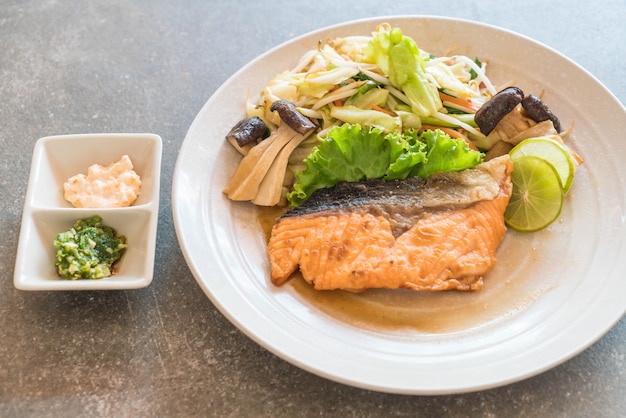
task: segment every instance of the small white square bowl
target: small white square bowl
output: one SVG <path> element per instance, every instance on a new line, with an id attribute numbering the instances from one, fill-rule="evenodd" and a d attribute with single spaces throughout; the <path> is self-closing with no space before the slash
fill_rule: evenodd
<path id="1" fill-rule="evenodd" d="M 46 137 L 39 139 L 34 150 L 23 214 L 14 275 L 14 287 L 23 290 L 88 290 L 133 289 L 145 287 L 151 283 L 153 276 L 158 216 L 162 143 L 158 134 L 78 134 Z M 114 273 L 111 277 L 94 280 L 62 280 L 56 272 L 53 240 L 57 234 L 69 230 L 76 220 L 96 215 L 101 215 L 104 224 L 115 228 L 118 234 L 127 237 L 128 249 L 114 268 Z M 125 208 L 75 208 L 63 198 L 63 183 L 72 176 L 79 173 L 86 174 L 88 167 L 94 164 L 107 165 L 120 159 L 123 155 L 128 155 L 142 181 L 141 193 L 134 204 Z"/>

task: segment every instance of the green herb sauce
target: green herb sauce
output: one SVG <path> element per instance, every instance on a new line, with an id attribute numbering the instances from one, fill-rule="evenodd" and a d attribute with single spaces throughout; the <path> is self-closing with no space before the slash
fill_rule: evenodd
<path id="1" fill-rule="evenodd" d="M 117 236 L 116 230 L 102 224 L 102 217 L 95 215 L 91 217 L 77 220 L 69 231 L 59 233 L 54 240 L 54 245 L 56 249 L 56 265 L 59 276 L 66 280 L 99 279 L 111 276 L 113 264 L 120 259 L 127 247 L 125 236 Z"/>

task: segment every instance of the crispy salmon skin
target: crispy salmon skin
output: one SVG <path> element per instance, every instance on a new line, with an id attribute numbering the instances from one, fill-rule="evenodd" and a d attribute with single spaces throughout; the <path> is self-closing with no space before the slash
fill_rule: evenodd
<path id="1" fill-rule="evenodd" d="M 427 180 L 416 178 L 393 181 L 372 181 L 340 184 L 331 188 L 318 190 L 303 204 L 284 213 L 272 228 L 267 250 L 271 266 L 271 280 L 276 285 L 281 285 L 299 268 L 303 278 L 318 290 L 343 289 L 353 291 L 361 291 L 371 288 L 406 288 L 416 290 L 477 290 L 483 287 L 483 277 L 495 266 L 497 249 L 506 231 L 504 213 L 512 192 L 511 178 L 512 164 L 509 157 L 505 155 L 460 172 L 433 175 Z"/>

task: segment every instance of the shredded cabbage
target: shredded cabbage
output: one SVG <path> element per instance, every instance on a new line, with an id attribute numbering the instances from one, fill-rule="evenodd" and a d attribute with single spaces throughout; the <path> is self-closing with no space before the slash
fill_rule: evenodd
<path id="1" fill-rule="evenodd" d="M 257 105 L 248 105 L 249 112 L 276 126 L 279 122 L 269 109 L 274 100 L 282 99 L 294 103 L 304 114 L 317 120 L 323 133 L 342 123 L 355 123 L 368 124 L 368 120 L 380 120 L 369 116 L 362 120 L 355 119 L 356 112 L 352 108 L 340 109 L 345 106 L 354 106 L 362 109 L 399 117 L 400 124 L 393 126 L 398 131 L 419 127 L 423 124 L 450 127 L 463 130 L 466 136 L 478 144 L 485 144 L 485 136 L 476 129 L 472 113 L 461 106 L 442 104 L 438 91 L 482 105 L 496 92 L 485 71 L 487 64 L 462 55 L 436 56 L 418 47 L 417 43 L 398 29 L 382 23 L 370 36 L 352 36 L 332 39 L 303 54 L 293 69 L 276 75 L 262 91 Z M 375 89 L 364 98 L 363 86 Z M 388 121 L 387 116 L 380 116 L 382 120 Z"/>
<path id="2" fill-rule="evenodd" d="M 391 85 L 402 90 L 408 98 L 411 108 L 417 115 L 426 117 L 434 114 L 441 108 L 442 104 L 436 86 L 428 81 L 424 67 L 424 63 L 418 47 L 413 39 L 404 35 L 400 28 L 393 28 L 388 31 L 384 30 L 375 33 L 366 50 L 368 59 L 377 64 L 390 81 Z"/>

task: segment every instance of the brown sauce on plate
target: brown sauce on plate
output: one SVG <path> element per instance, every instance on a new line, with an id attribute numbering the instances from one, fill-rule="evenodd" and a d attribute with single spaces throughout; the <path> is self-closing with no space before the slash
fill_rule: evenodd
<path id="1" fill-rule="evenodd" d="M 339 321 L 362 328 L 385 332 L 396 332 L 409 331 L 425 333 L 445 333 L 461 331 L 482 326 L 507 317 L 522 309 L 533 301 L 542 291 L 532 289 L 529 278 L 510 280 L 499 273 L 496 278 L 490 274 L 485 277 L 483 290 L 475 291 L 459 291 L 421 292 L 402 289 L 393 290 L 383 289 L 370 289 L 360 293 L 354 293 L 340 290 L 326 291 L 316 291 L 296 272 L 282 287 L 290 286 L 296 294 L 320 312 Z M 276 219 L 284 210 L 273 208 L 258 208 L 258 217 L 267 241 Z M 516 266 L 499 261 L 495 269 L 514 270 Z"/>

